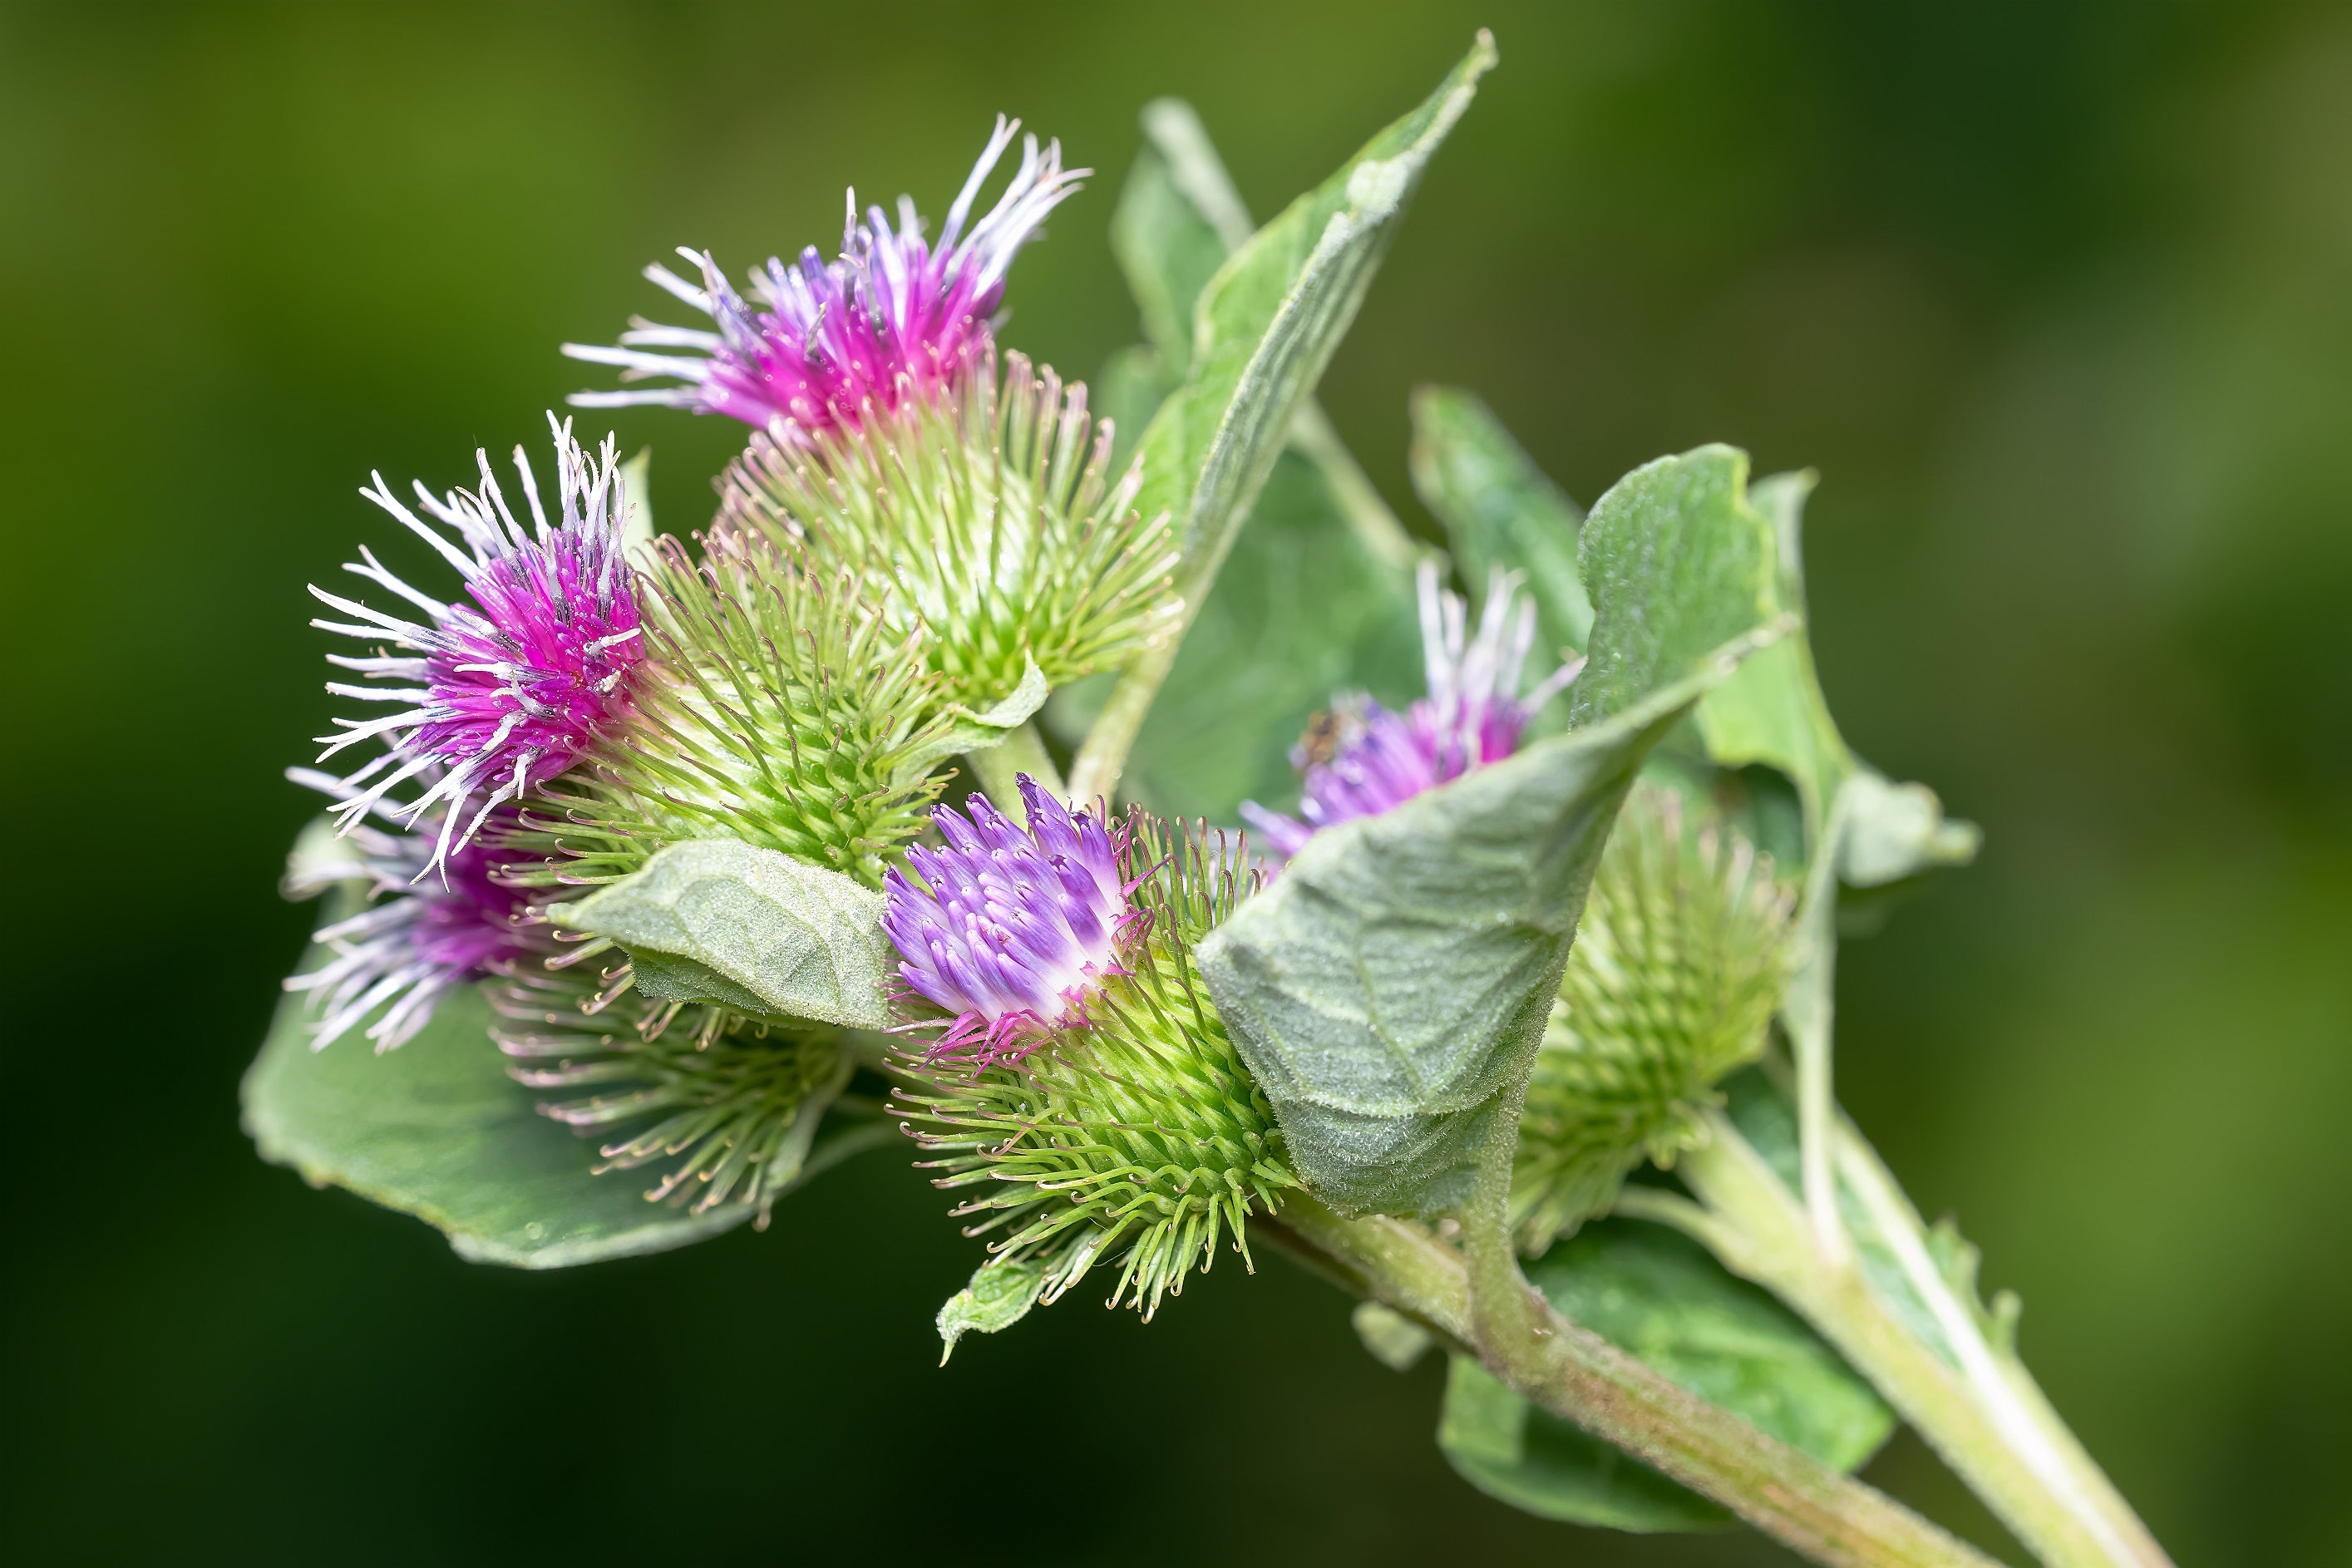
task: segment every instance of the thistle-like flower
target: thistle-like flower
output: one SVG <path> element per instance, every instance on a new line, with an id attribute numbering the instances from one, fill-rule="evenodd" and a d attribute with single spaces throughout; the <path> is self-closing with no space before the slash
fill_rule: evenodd
<path id="1" fill-rule="evenodd" d="M 312 939 L 327 951 L 323 964 L 285 981 L 286 989 L 317 996 L 320 1016 L 312 1026 L 312 1048 L 323 1048 L 382 1009 L 364 1033 L 379 1052 L 396 1048 L 424 1028 L 442 995 L 458 986 L 512 968 L 552 950 L 544 924 L 526 895 L 502 879 L 519 857 L 483 838 L 442 854 L 433 837 L 403 829 L 379 809 L 380 821 L 356 823 L 325 846 L 305 837 L 282 885 L 289 898 L 308 899 L 339 886 L 355 888 L 367 907 L 321 926 Z M 348 795 L 339 780 L 299 768 L 289 777 L 339 797 Z M 427 879 L 424 871 L 437 863 L 440 875 Z"/>
<path id="2" fill-rule="evenodd" d="M 1165 632 L 1180 606 L 1167 591 L 1177 555 L 1165 513 L 1145 519 L 1133 505 L 1142 482 L 1139 468 L 1111 479 L 1112 426 L 1089 419 L 1086 391 L 1016 353 L 1006 355 L 1001 383 L 992 350 L 964 382 L 939 402 L 915 401 L 856 430 L 825 432 L 796 443 L 758 435 L 721 479 L 719 531 L 765 537 L 803 552 L 819 573 L 850 573 L 906 632 L 921 630 L 948 698 L 977 710 L 992 706 L 1018 688 L 1032 663 L 1055 687 L 1117 664 Z"/>
<path id="3" fill-rule="evenodd" d="M 1702 1135 L 1698 1117 L 1722 1077 L 1759 1055 L 1786 982 L 1791 953 L 1789 898 L 1774 880 L 1770 861 L 1725 828 L 1686 831 L 1678 795 L 1643 784 L 1630 796 L 1604 850 L 1529 1082 L 1514 1173 L 1512 1215 L 1523 1249 L 1535 1254 L 1611 1203 L 1627 1173 L 1645 1158 L 1664 1165 Z"/>
<path id="4" fill-rule="evenodd" d="M 1303 778 L 1298 818 L 1245 801 L 1241 811 L 1280 857 L 1295 855 L 1317 830 L 1359 817 L 1378 815 L 1468 772 L 1513 754 L 1532 717 L 1581 670 L 1583 659 L 1569 660 L 1522 698 L 1517 689 L 1535 633 L 1536 605 L 1521 601 L 1514 616 L 1515 579 L 1498 569 L 1493 574 L 1475 638 L 1468 636 L 1466 601 L 1439 588 L 1436 564 L 1423 562 L 1417 581 L 1428 692 L 1401 716 L 1360 693 L 1342 699 L 1292 753 Z"/>
<path id="5" fill-rule="evenodd" d="M 405 600 L 423 618 L 389 614 L 312 586 L 316 597 L 353 621 L 314 620 L 313 625 L 378 645 L 368 656 L 330 656 L 331 662 L 384 684 L 329 683 L 330 692 L 359 700 L 403 705 L 386 718 L 336 721 L 342 732 L 325 738 L 320 762 L 361 742 L 382 738 L 388 749 L 346 777 L 338 815 L 347 827 L 355 825 L 398 786 L 415 779 L 425 787 L 399 814 L 410 823 L 436 809 L 440 826 L 432 853 L 418 873 L 443 867 L 453 850 L 467 845 L 491 814 L 570 767 L 628 706 L 630 674 L 642 657 L 639 618 L 619 532 L 624 500 L 611 437 L 593 462 L 553 416 L 560 512 L 551 523 L 522 448 L 513 455 L 534 528 L 527 530 L 509 510 L 485 453 L 478 453 L 481 489 L 435 499 L 420 482 L 415 489 L 423 512 L 458 536 L 455 545 L 394 498 L 379 473 L 362 493 L 424 541 L 461 574 L 470 603 L 438 601 L 392 574 L 365 546 L 346 569 Z"/>
<path id="6" fill-rule="evenodd" d="M 644 561 L 646 660 L 634 669 L 631 709 L 572 772 L 544 785 L 520 813 L 521 828 L 509 841 L 541 857 L 530 880 L 561 884 L 605 883 L 637 869 L 660 847 L 688 837 L 728 836 L 840 871 L 877 889 L 900 846 L 921 831 L 943 781 L 928 776 L 929 763 L 955 748 L 935 677 L 925 668 L 919 632 L 902 632 L 846 578 L 820 582 L 797 551 L 758 537 L 710 537 L 699 563 L 674 538 L 658 538 Z"/>
<path id="7" fill-rule="evenodd" d="M 1130 904 L 1124 869 L 1128 823 L 1107 826 L 1089 812 L 1074 813 L 1024 774 L 1017 776 L 1029 826 L 1016 826 L 977 795 L 969 801 L 969 818 L 949 806 L 933 813 L 945 849 L 909 848 L 904 867 L 887 873 L 883 926 L 902 956 L 900 971 L 908 991 L 945 1014 L 922 1025 L 934 1034 L 926 1059 L 973 1068 L 1022 1060 L 1057 1031 L 1087 1025 L 1090 1001 L 1120 969 L 1119 952 L 1146 917 Z"/>
<path id="8" fill-rule="evenodd" d="M 813 435 L 856 428 L 910 399 L 929 399 L 957 384 L 985 354 L 1013 256 L 1091 170 L 1063 170 L 1057 141 L 1040 153 L 1034 136 L 1024 138 L 1022 163 L 993 207 L 965 231 L 975 199 L 1019 128 L 1000 116 L 990 142 L 949 211 L 936 249 L 927 244 L 912 199 L 901 196 L 897 228 L 878 205 L 860 224 L 854 190 L 849 193 L 842 255 L 829 265 L 812 246 L 790 268 L 773 257 L 750 281 L 751 304 L 735 291 L 709 253 L 682 248 L 678 254 L 701 270 L 700 287 L 656 264 L 646 268 L 646 279 L 711 320 L 717 331 L 668 327 L 636 318 L 615 347 L 564 344 L 570 357 L 621 367 L 624 381 L 667 377 L 682 384 L 658 389 L 580 393 L 570 400 L 582 407 L 653 404 L 726 415 L 791 444 Z"/>
<path id="9" fill-rule="evenodd" d="M 601 974 L 574 961 L 595 955 L 581 948 L 544 967 L 516 969 L 491 989 L 493 1038 L 509 1059 L 509 1074 L 524 1086 L 560 1094 L 540 1105 L 540 1112 L 585 1133 L 606 1133 L 594 1173 L 635 1170 L 668 1161 L 668 1168 L 644 1194 L 648 1201 L 709 1213 L 730 1202 L 752 1206 L 762 1228 L 774 1200 L 812 1173 L 811 1153 L 820 1124 L 854 1071 L 837 1030 L 823 1025 L 754 1020 L 718 1007 L 656 1002 L 631 994 L 626 966 Z"/>
<path id="10" fill-rule="evenodd" d="M 1223 1234 L 1248 1260 L 1244 1224 L 1253 1213 L 1273 1213 L 1282 1190 L 1297 1185 L 1272 1107 L 1238 1057 L 1192 961 L 1192 948 L 1255 884 L 1241 856 L 1193 835 L 1174 840 L 1152 820 L 1131 812 L 1117 855 L 1127 903 L 1139 917 L 1115 968 L 1089 980 L 1084 1028 L 1066 1025 L 1017 1063 L 1001 1058 L 984 1065 L 913 1058 L 896 1102 L 948 1190 L 980 1189 L 954 1211 L 975 1219 L 968 1234 L 1006 1233 L 991 1244 L 991 1265 L 1040 1268 L 1043 1300 L 1054 1301 L 1097 1263 L 1119 1269 L 1109 1304 L 1133 1303 L 1148 1318 L 1195 1265 L 1205 1271 Z"/>

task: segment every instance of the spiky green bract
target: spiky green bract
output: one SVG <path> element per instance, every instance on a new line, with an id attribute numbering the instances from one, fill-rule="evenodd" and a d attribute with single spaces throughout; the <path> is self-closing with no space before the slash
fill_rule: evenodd
<path id="1" fill-rule="evenodd" d="M 673 538 L 657 540 L 640 576 L 648 648 L 629 721 L 584 766 L 547 784 L 526 809 L 514 845 L 545 853 L 540 881 L 608 882 L 638 869 L 660 847 L 684 839 L 727 836 L 842 872 L 877 889 L 894 851 L 921 831 L 943 781 L 924 777 L 923 760 L 950 749 L 937 678 L 925 669 L 918 631 L 900 627 L 841 573 L 822 580 L 794 548 L 762 537 L 715 535 L 698 566 Z"/>
<path id="2" fill-rule="evenodd" d="M 1088 1023 L 1064 1029 L 1017 1067 L 996 1065 L 971 1074 L 908 1056 L 896 1105 L 928 1152 L 941 1188 L 978 1190 L 952 1212 L 975 1218 L 967 1234 L 998 1233 L 991 1266 L 1043 1265 L 1042 1300 L 1055 1300 L 1097 1263 L 1119 1269 L 1109 1305 L 1134 1304 L 1148 1320 L 1196 1264 L 1204 1272 L 1223 1233 L 1247 1262 L 1246 1216 L 1274 1210 L 1279 1191 L 1297 1185 L 1270 1104 L 1241 1061 L 1192 963 L 1192 947 L 1255 883 L 1221 834 L 1175 833 L 1139 813 L 1132 814 L 1127 860 L 1135 906 L 1149 912 L 1149 925 L 1088 1005 Z"/>
<path id="3" fill-rule="evenodd" d="M 730 1202 L 757 1206 L 757 1224 L 764 1228 L 771 1205 L 799 1178 L 824 1112 L 848 1079 L 853 1065 L 835 1029 L 820 1024 L 756 1020 L 716 1007 L 651 1002 L 629 990 L 625 967 L 601 974 L 582 971 L 520 971 L 491 988 L 495 1041 L 512 1060 L 509 1074 L 527 1087 L 566 1093 L 541 1104 L 541 1112 L 588 1133 L 608 1134 L 596 1173 L 667 1163 L 645 1197 L 703 1214 Z"/>
<path id="4" fill-rule="evenodd" d="M 1790 900 L 1773 879 L 1770 861 L 1727 829 L 1687 831 L 1675 794 L 1645 786 L 1635 790 L 1616 824 L 1595 878 L 1528 1087 L 1514 1174 L 1513 1217 L 1522 1248 L 1535 1254 L 1611 1203 L 1627 1173 L 1646 1157 L 1664 1166 L 1699 1136 L 1698 1111 L 1714 1101 L 1713 1085 L 1760 1052 L 1790 970 Z"/>
<path id="5" fill-rule="evenodd" d="M 1176 556 L 1166 514 L 1146 519 L 1134 510 L 1140 468 L 1109 479 L 1112 426 L 1088 420 L 1085 388 L 1010 353 L 1001 378 L 992 359 L 940 399 L 908 398 L 894 411 L 870 406 L 859 428 L 757 436 L 721 479 L 720 529 L 792 542 L 822 574 L 852 573 L 906 632 L 927 629 L 929 652 L 953 700 L 978 710 L 992 707 L 1020 687 L 1031 658 L 1053 686 L 1114 666 L 1168 630 L 1178 605 L 1167 590 Z"/>

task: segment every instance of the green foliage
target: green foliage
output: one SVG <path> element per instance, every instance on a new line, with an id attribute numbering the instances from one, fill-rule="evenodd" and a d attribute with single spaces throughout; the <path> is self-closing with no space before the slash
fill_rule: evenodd
<path id="1" fill-rule="evenodd" d="M 1601 862 L 1528 1083 L 1514 1173 L 1511 1216 L 1523 1250 L 1535 1254 L 1610 1204 L 1626 1173 L 1645 1158 L 1664 1166 L 1703 1134 L 1696 1119 L 1723 1076 L 1760 1054 L 1789 971 L 1789 901 L 1747 841 L 1716 827 L 1687 831 L 1678 795 L 1637 786 L 1619 819 Z"/>
<path id="2" fill-rule="evenodd" d="M 1109 1304 L 1132 1303 L 1149 1318 L 1196 1265 L 1205 1271 L 1224 1234 L 1246 1259 L 1245 1219 L 1275 1208 L 1280 1190 L 1296 1184 L 1272 1108 L 1245 1069 L 1194 970 L 1193 946 L 1247 891 L 1247 880 L 1218 842 L 1171 838 L 1138 813 L 1127 857 L 1129 877 L 1148 875 L 1132 896 L 1150 921 L 1120 958 L 1129 973 L 1109 977 L 1088 1005 L 1088 1024 L 1064 1031 L 1016 1067 L 999 1065 L 976 1072 L 910 1060 L 897 1102 L 950 1190 L 978 1189 L 954 1211 L 975 1219 L 969 1234 L 1003 1233 L 987 1268 L 1039 1269 L 1038 1299 L 1053 1302 L 1098 1263 L 1118 1268 Z"/>
<path id="3" fill-rule="evenodd" d="M 751 843 L 715 837 L 676 844 L 656 853 L 638 873 L 577 901 L 555 906 L 551 914 L 562 927 L 622 944 L 637 962 L 637 986 L 650 996 L 669 1001 L 711 1003 L 743 1011 L 880 1029 L 895 1021 L 881 990 L 897 959 L 879 925 L 883 897 L 848 877 Z"/>
<path id="4" fill-rule="evenodd" d="M 649 652 L 630 724 L 582 767 L 543 785 L 514 842 L 548 857 L 541 880 L 604 883 L 639 869 L 667 844 L 723 837 L 835 870 L 876 888 L 898 847 L 920 830 L 941 784 L 924 776 L 928 765 L 962 742 L 959 716 L 946 708 L 936 678 L 924 670 L 919 635 L 897 628 L 843 576 L 822 582 L 798 553 L 759 538 L 713 538 L 698 565 L 675 538 L 658 538 L 645 559 Z"/>
<path id="5" fill-rule="evenodd" d="M 1035 1260 L 1014 1262 L 993 1260 L 976 1269 L 969 1284 L 941 1306 L 935 1321 L 942 1344 L 941 1365 L 945 1365 L 961 1337 L 971 1332 L 996 1333 L 1024 1319 L 1035 1304 L 1046 1282 L 1046 1268 Z"/>
<path id="6" fill-rule="evenodd" d="M 1483 595 L 1496 569 L 1519 573 L 1538 612 L 1539 645 L 1555 653 L 1563 648 L 1583 651 L 1590 641 L 1593 614 L 1576 559 L 1581 516 L 1572 502 L 1533 463 L 1482 401 L 1467 392 L 1425 385 L 1412 394 L 1411 468 L 1416 494 L 1444 527 L 1463 582 L 1474 596 Z"/>
<path id="7" fill-rule="evenodd" d="M 562 973 L 520 973 L 488 987 L 498 1020 L 490 1031 L 518 1082 L 532 1089 L 573 1094 L 541 1104 L 541 1112 L 583 1133 L 625 1133 L 600 1147 L 596 1175 L 669 1163 L 644 1199 L 703 1215 L 732 1205 L 751 1208 L 763 1228 L 774 1200 L 806 1177 L 820 1125 L 853 1070 L 838 1030 L 825 1026 L 751 1019 L 730 1011 L 628 994 L 610 998 L 576 967 Z"/>
<path id="8" fill-rule="evenodd" d="M 1852 1470 L 1870 1457 L 1893 1431 L 1894 1416 L 1878 1397 L 1796 1318 L 1758 1288 L 1734 1279 L 1698 1246 L 1663 1227 L 1618 1219 L 1591 1225 L 1527 1268 L 1528 1276 L 1566 1318 L 1598 1332 L 1691 1392 L 1836 1468 Z M 1474 1362 L 1454 1358 L 1438 1440 L 1456 1470 L 1490 1496 L 1544 1517 L 1632 1531 L 1690 1530 L 1728 1523 L 1730 1515 L 1620 1451 L 1526 1402 Z"/>
<path id="9" fill-rule="evenodd" d="M 1160 408 L 1139 448 L 1145 480 L 1139 504 L 1147 513 L 1165 510 L 1174 518 L 1181 557 L 1176 591 L 1196 599 L 1213 579 L 1306 399 L 1352 320 L 1424 166 L 1465 110 L 1496 56 L 1491 39 L 1482 33 L 1473 49 L 1426 102 L 1372 139 L 1348 164 L 1261 229 L 1225 262 L 1202 289 L 1194 308 L 1192 345 L 1182 384 Z"/>
<path id="10" fill-rule="evenodd" d="M 815 571 L 852 577 L 898 633 L 917 641 L 951 703 L 984 710 L 1020 689 L 1033 666 L 1054 686 L 1112 667 L 1167 632 L 1179 606 L 1167 591 L 1175 559 L 1165 507 L 1137 510 L 1139 475 L 1110 476 L 1111 429 L 1089 419 L 1084 385 L 1069 386 L 1017 353 L 1006 355 L 1001 386 L 992 364 L 939 405 L 916 397 L 855 433 L 826 433 L 790 445 L 759 435 L 721 479 L 720 528 L 804 552 Z"/>
<path id="11" fill-rule="evenodd" d="M 538 1112 L 538 1095 L 512 1079 L 488 1036 L 491 1008 L 478 987 L 466 987 L 444 997 L 427 1027 L 393 1053 L 310 1049 L 303 999 L 288 996 L 243 1084 L 244 1123 L 265 1159 L 293 1167 L 314 1185 L 337 1184 L 378 1204 L 416 1215 L 442 1230 L 460 1255 L 472 1260 L 530 1268 L 556 1268 L 667 1249 L 717 1235 L 752 1215 L 741 1205 L 689 1215 L 647 1205 L 634 1184 L 596 1178 L 594 1154 L 576 1134 Z"/>
<path id="12" fill-rule="evenodd" d="M 1700 695 L 1782 628 L 1767 623 L 1765 527 L 1738 496 L 1745 458 L 1727 448 L 1708 448 L 1640 469 L 1605 496 L 1583 531 L 1583 561 L 1597 608 L 1591 665 L 1572 690 L 1591 722 L 1374 816 L 1318 833 L 1279 880 L 1202 944 L 1202 967 L 1247 1061 L 1277 1107 L 1301 1172 L 1324 1201 L 1354 1211 L 1415 1212 L 1453 1207 L 1464 1197 L 1496 1098 L 1528 1070 L 1558 987 L 1586 889 L 1619 805 L 1643 757 Z"/>

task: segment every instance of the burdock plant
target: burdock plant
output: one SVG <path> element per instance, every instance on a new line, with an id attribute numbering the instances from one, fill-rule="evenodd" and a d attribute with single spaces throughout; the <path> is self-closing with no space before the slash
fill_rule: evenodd
<path id="1" fill-rule="evenodd" d="M 330 805 L 298 842 L 286 888 L 330 904 L 245 1089 L 246 1118 L 265 1155 L 431 1220 L 470 1258 L 543 1268 L 669 1248 L 755 1220 L 833 1163 L 881 1146 L 907 1154 L 972 1237 L 974 1273 L 939 1311 L 942 1342 L 1003 1331 L 1088 1281 L 1150 1319 L 1221 1254 L 1293 1256 L 1352 1293 L 1366 1348 L 1388 1365 L 1451 1359 L 1440 1445 L 1462 1474 L 1503 1501 L 1559 1520 L 1644 1531 L 1743 1521 L 1824 1563 L 1961 1565 L 1988 1560 L 1850 1473 L 1907 1421 L 2046 1564 L 2155 1565 L 2166 1559 L 2019 1361 L 2014 1299 L 1980 1300 L 1972 1247 L 1921 1217 L 1834 1098 L 1831 1006 L 1840 901 L 1910 887 L 1972 858 L 1976 831 L 1856 758 L 1832 721 L 1809 654 L 1799 527 L 1809 476 L 1750 479 L 1743 453 L 1707 446 L 1638 468 L 1580 513 L 1466 393 L 1417 393 L 1411 471 L 1444 542 L 1404 531 L 1311 402 L 1419 181 L 1496 58 L 1485 35 L 1435 92 L 1265 226 L 1254 229 L 1195 118 L 1160 102 L 1111 226 L 1151 343 L 1119 356 L 1100 396 L 997 342 L 1012 261 L 1081 177 L 1033 139 L 992 205 L 982 198 L 1018 130 L 1002 120 L 933 242 L 912 201 L 850 215 L 839 253 L 771 261 L 739 291 L 707 250 L 647 276 L 709 326 L 634 322 L 616 346 L 565 350 L 623 375 L 577 405 L 658 405 L 729 416 L 748 428 L 707 526 L 665 537 L 609 437 L 593 455 L 557 424 L 552 508 L 520 451 L 511 494 L 485 458 L 470 489 L 364 493 L 431 549 L 438 576 L 396 576 L 364 548 L 322 626 L 358 641 L 331 690 L 372 708 L 324 741 L 343 773 L 295 770 Z"/>

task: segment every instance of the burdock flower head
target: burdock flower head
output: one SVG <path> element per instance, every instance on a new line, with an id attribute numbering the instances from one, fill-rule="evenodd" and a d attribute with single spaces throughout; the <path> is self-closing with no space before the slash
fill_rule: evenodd
<path id="1" fill-rule="evenodd" d="M 344 778 L 339 815 L 347 829 L 407 781 L 419 780 L 423 791 L 400 812 L 411 823 L 436 807 L 440 827 L 424 869 L 437 868 L 471 840 L 491 812 L 571 767 L 628 702 L 628 678 L 642 656 L 639 618 L 619 530 L 624 497 L 610 437 L 593 462 L 552 416 L 561 509 L 551 523 L 521 447 L 513 455 L 533 526 L 528 530 L 510 512 L 484 453 L 478 453 L 482 488 L 436 500 L 419 483 L 415 489 L 422 511 L 458 537 L 456 545 L 394 498 L 379 473 L 364 494 L 423 540 L 460 573 L 470 603 L 438 601 L 392 574 L 366 547 L 346 569 L 398 596 L 421 616 L 390 614 L 312 586 L 315 596 L 353 620 L 312 623 L 378 645 L 365 657 L 330 656 L 331 661 L 383 684 L 330 683 L 330 692 L 364 701 L 401 705 L 395 713 L 370 720 L 341 720 L 320 761 L 368 740 L 384 738 L 388 750 Z"/>
<path id="2" fill-rule="evenodd" d="M 1121 972 L 1118 956 L 1141 917 L 1129 905 L 1123 823 L 1108 828 L 1089 812 L 1073 812 L 1024 773 L 1018 781 L 1029 825 L 1025 829 L 1009 821 L 977 795 L 968 803 L 969 817 L 943 805 L 932 816 L 948 846 L 940 851 L 914 847 L 887 878 L 884 927 L 902 956 L 900 970 L 908 989 L 949 1015 L 938 1022 L 928 1058 L 976 1068 L 1021 1060 L 1058 1029 L 1086 1025 L 1089 1002 L 1107 977 Z"/>
<path id="3" fill-rule="evenodd" d="M 636 318 L 615 347 L 565 344 L 569 357 L 622 367 L 624 381 L 670 377 L 682 384 L 665 388 L 580 393 L 571 400 L 580 407 L 654 404 L 725 415 L 778 437 L 859 428 L 872 408 L 892 411 L 909 396 L 929 398 L 954 384 L 984 355 L 1013 254 L 1091 170 L 1063 170 L 1058 142 L 1040 152 L 1034 136 L 1024 138 L 1022 163 L 994 206 L 967 231 L 965 226 L 982 186 L 1012 142 L 1019 124 L 999 117 L 993 135 L 948 213 L 936 249 L 926 242 L 912 199 L 901 196 L 897 227 L 878 205 L 860 223 L 852 190 L 841 256 L 830 264 L 811 246 L 790 266 L 772 257 L 751 280 L 747 304 L 705 251 L 679 250 L 702 273 L 700 287 L 656 264 L 646 269 L 648 279 L 712 320 L 717 331 L 668 327 Z"/>
<path id="4" fill-rule="evenodd" d="M 312 939 L 325 950 L 325 963 L 285 981 L 286 990 L 314 994 L 320 1016 L 312 1027 L 312 1048 L 323 1048 L 382 1009 L 364 1033 L 379 1052 L 399 1047 L 425 1026 L 444 993 L 551 951 L 543 922 L 538 920 L 525 893 L 505 882 L 503 873 L 524 858 L 483 837 L 445 853 L 432 836 L 403 829 L 380 809 L 376 814 L 386 825 L 362 821 L 324 843 L 312 837 L 299 846 L 283 887 L 289 897 L 308 899 L 339 885 L 356 888 L 366 907 L 319 928 Z M 289 776 L 331 795 L 348 797 L 348 789 L 330 775 L 296 768 Z"/>
<path id="5" fill-rule="evenodd" d="M 1303 775 L 1298 818 L 1245 802 L 1241 811 L 1281 856 L 1294 855 L 1320 828 L 1388 811 L 1420 794 L 1513 753 L 1533 715 L 1580 672 L 1583 659 L 1569 660 L 1525 696 L 1517 695 L 1521 676 L 1535 634 L 1536 606 L 1527 600 L 1512 614 L 1516 583 L 1499 569 L 1493 574 L 1475 638 L 1469 636 L 1466 601 L 1439 588 L 1436 565 L 1424 562 L 1417 579 L 1428 692 L 1402 715 L 1362 695 L 1346 698 L 1292 754 Z"/>

